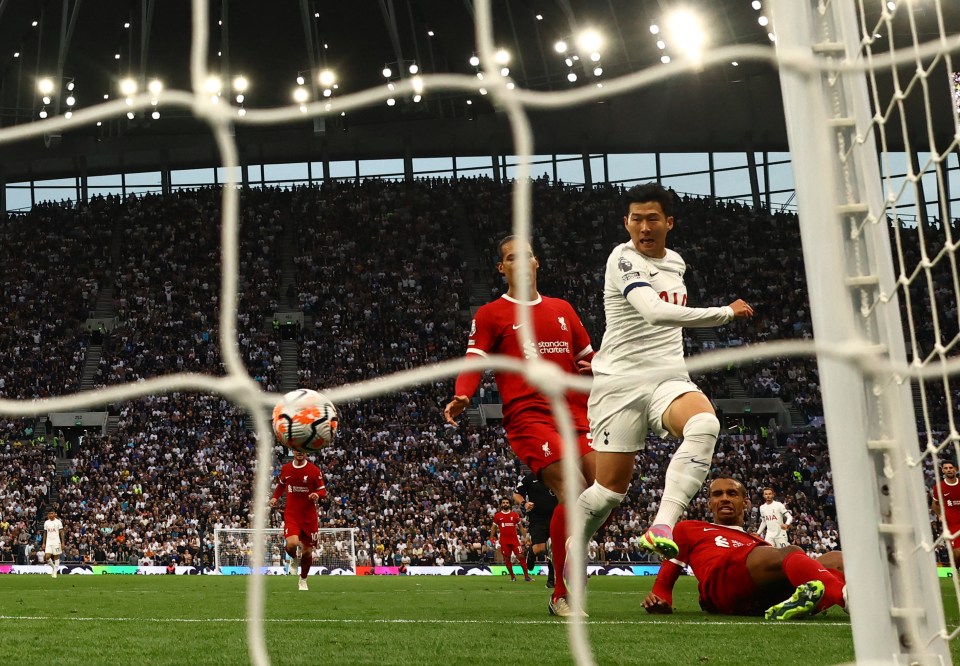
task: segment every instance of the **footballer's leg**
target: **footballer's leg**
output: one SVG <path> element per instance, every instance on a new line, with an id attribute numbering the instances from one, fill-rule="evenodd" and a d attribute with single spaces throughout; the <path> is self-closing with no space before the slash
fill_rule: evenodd
<path id="1" fill-rule="evenodd" d="M 300 567 L 300 558 L 298 550 L 300 546 L 300 540 L 298 535 L 295 534 L 286 536 L 285 550 L 290 559 L 290 572 L 298 572 Z"/>
<path id="2" fill-rule="evenodd" d="M 764 616 L 768 619 L 785 620 L 794 619 L 823 611 L 834 605 L 844 607 L 844 583 L 821 563 L 809 557 L 797 546 L 778 548 L 759 546 L 752 550 L 746 560 L 746 567 L 754 583 L 759 587 L 770 585 L 782 585 L 785 580 L 796 587 L 793 595 L 784 601 L 769 608 Z"/>

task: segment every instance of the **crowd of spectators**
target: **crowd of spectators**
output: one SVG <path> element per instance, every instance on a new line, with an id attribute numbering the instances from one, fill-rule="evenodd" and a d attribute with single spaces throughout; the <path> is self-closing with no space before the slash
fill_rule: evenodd
<path id="1" fill-rule="evenodd" d="M 238 343 L 248 368 L 268 390 L 280 390 L 279 336 L 266 323 L 278 307 L 296 305 L 305 316 L 297 336 L 299 383 L 320 388 L 372 379 L 463 355 L 469 323 L 468 281 L 494 279 L 495 242 L 509 231 L 509 186 L 474 179 L 407 184 L 372 181 L 243 193 Z M 56 484 L 59 510 L 67 528 L 66 561 L 210 564 L 214 526 L 249 527 L 254 457 L 249 415 L 218 397 L 179 393 L 118 404 L 119 428 L 106 434 L 89 432 L 74 450 L 68 469 L 50 484 L 52 454 L 45 448 L 16 451 L 9 436 L 0 445 L 0 520 L 1 560 L 27 531 L 37 541 L 36 510 Z M 324 526 L 359 528 L 358 564 L 416 564 L 496 560 L 488 529 L 499 497 L 510 495 L 521 471 L 498 426 L 444 426 L 441 411 L 452 390 L 450 381 L 437 381 L 342 405 L 341 436 L 317 458 L 327 478 L 329 495 L 321 507 Z M 105 340 L 96 384 L 110 385 L 181 371 L 223 374 L 218 342 L 219 258 L 219 191 L 213 188 L 171 195 L 97 201 L 96 211 L 65 209 L 47 215 L 98 219 L 101 230 L 112 217 L 120 240 L 100 238 L 117 269 L 107 277 L 100 259 L 64 287 L 63 298 L 78 300 L 77 313 L 89 309 L 103 280 L 112 278 L 118 326 Z M 716 345 L 735 345 L 811 335 L 796 217 L 696 199 L 684 199 L 671 242 L 691 265 L 687 280 L 692 305 L 716 305 L 742 296 L 758 309 L 757 319 L 718 329 Z M 534 183 L 535 247 L 541 259 L 540 290 L 569 299 L 579 311 L 597 348 L 603 335 L 602 266 L 612 245 L 624 241 L 617 188 L 602 186 L 586 192 Z M 748 485 L 755 508 L 749 523 L 755 526 L 761 488 L 771 484 L 795 515 L 792 540 L 815 554 L 839 545 L 824 431 L 815 428 L 769 440 L 751 433 L 721 435 L 712 473 L 736 475 Z M 636 542 L 652 515 L 674 443 L 652 438 L 641 456 L 629 497 L 590 550 L 598 561 L 635 561 L 642 558 Z M 736 376 L 749 393 L 792 400 L 811 421 L 821 414 L 815 361 L 771 359 L 756 364 L 704 374 L 696 379 L 712 397 L 725 397 L 728 377 Z M 467 225 L 492 272 L 468 277 L 454 225 Z M 284 256 L 295 269 L 295 288 L 280 294 Z M 684 342 L 691 354 L 705 349 L 704 339 L 688 334 Z M 690 518 L 706 518 L 703 494 L 687 511 Z M 496 389 L 487 379 L 483 398 L 496 399 Z M 93 248 L 89 256 L 108 257 L 106 249 Z M 7 386 L 0 395 L 21 398 Z"/>

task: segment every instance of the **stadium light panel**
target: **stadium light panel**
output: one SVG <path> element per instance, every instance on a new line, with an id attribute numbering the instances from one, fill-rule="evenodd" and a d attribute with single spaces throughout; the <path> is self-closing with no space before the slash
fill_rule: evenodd
<path id="1" fill-rule="evenodd" d="M 603 36 L 596 30 L 591 28 L 583 31 L 577 36 L 577 49 L 582 53 L 591 53 L 599 51 L 603 44 Z"/>
<path id="2" fill-rule="evenodd" d="M 508 67 L 502 67 L 500 71 L 501 76 L 505 78 L 509 76 L 510 71 Z"/>
<path id="3" fill-rule="evenodd" d="M 388 98 L 386 102 L 388 106 L 392 107 L 396 105 L 396 100 L 393 98 Z"/>
<path id="4" fill-rule="evenodd" d="M 479 57 L 475 55 L 473 55 L 469 60 L 470 65 L 475 67 L 479 66 L 480 62 Z"/>
<path id="5" fill-rule="evenodd" d="M 69 81 L 66 87 L 67 91 L 73 91 L 75 87 L 75 85 L 73 81 Z"/>
<path id="6" fill-rule="evenodd" d="M 319 83 L 326 87 L 330 87 L 336 80 L 336 75 L 331 69 L 325 69 L 320 72 L 319 77 Z"/>
<path id="7" fill-rule="evenodd" d="M 125 22 L 123 25 L 123 26 L 125 29 L 129 29 L 130 28 L 130 24 L 129 22 Z"/>
<path id="8" fill-rule="evenodd" d="M 18 51 L 16 52 L 14 52 L 13 57 L 15 58 L 19 58 L 20 56 L 20 52 Z"/>
<path id="9" fill-rule="evenodd" d="M 305 79 L 302 75 L 298 75 L 296 79 L 296 81 L 297 85 L 302 86 L 305 84 Z"/>
<path id="10" fill-rule="evenodd" d="M 158 110 L 154 110 L 151 114 L 152 119 L 157 120 L 160 118 L 160 113 Z"/>
<path id="11" fill-rule="evenodd" d="M 212 75 L 206 79 L 205 88 L 207 92 L 212 94 L 216 94 L 220 92 L 222 88 L 222 81 L 218 76 Z"/>
<path id="12" fill-rule="evenodd" d="M 42 99 L 42 103 L 45 104 L 50 104 L 51 102 L 51 97 L 47 96 L 43 96 Z"/>
<path id="13" fill-rule="evenodd" d="M 769 19 L 765 16 L 761 15 L 762 16 L 758 17 L 758 22 L 760 26 L 766 27 L 769 23 Z"/>
<path id="14" fill-rule="evenodd" d="M 554 43 L 554 49 L 556 52 L 561 54 L 566 53 L 568 46 L 566 42 L 561 40 Z"/>
<path id="15" fill-rule="evenodd" d="M 38 82 L 38 91 L 44 95 L 49 95 L 53 93 L 54 87 L 53 80 L 47 77 L 43 77 Z"/>
<path id="16" fill-rule="evenodd" d="M 309 98 L 309 93 L 305 88 L 301 86 L 297 86 L 293 91 L 292 95 L 295 102 L 302 103 L 306 102 Z"/>
<path id="17" fill-rule="evenodd" d="M 76 101 L 74 96 L 71 95 L 66 98 L 65 102 L 67 106 L 71 106 L 75 105 Z"/>
<path id="18" fill-rule="evenodd" d="M 759 11 L 761 9 L 762 5 L 760 0 L 753 0 L 752 4 L 752 8 L 755 10 Z"/>
<path id="19" fill-rule="evenodd" d="M 136 94 L 137 90 L 137 84 L 135 80 L 129 77 L 120 81 L 119 87 L 121 94 L 128 97 Z"/>
<path id="20" fill-rule="evenodd" d="M 392 75 L 392 70 L 388 67 L 384 67 L 382 71 L 382 74 L 385 78 L 389 79 Z"/>
<path id="21" fill-rule="evenodd" d="M 249 86 L 249 80 L 244 76 L 241 75 L 234 78 L 233 83 L 233 87 L 236 92 L 241 93 L 246 92 Z"/>
<path id="22" fill-rule="evenodd" d="M 47 118 L 47 111 L 44 109 L 43 109 L 39 112 L 39 116 L 42 120 L 43 119 Z"/>
<path id="23" fill-rule="evenodd" d="M 412 86 L 417 94 L 422 94 L 424 86 L 423 85 L 423 80 L 420 76 L 416 76 L 411 79 Z"/>
<path id="24" fill-rule="evenodd" d="M 163 83 L 158 79 L 152 79 L 148 84 L 148 90 L 151 94 L 155 96 L 160 94 L 163 89 Z"/>
<path id="25" fill-rule="evenodd" d="M 682 8 L 670 14 L 666 21 L 668 41 L 679 51 L 692 60 L 700 60 L 707 38 L 698 16 L 691 11 Z"/>
<path id="26" fill-rule="evenodd" d="M 570 83 L 572 83 L 576 82 L 578 78 L 576 73 L 572 71 L 568 73 L 567 78 Z"/>
<path id="27" fill-rule="evenodd" d="M 71 119 L 73 114 L 72 111 L 66 111 L 64 115 L 66 119 Z"/>
<path id="28" fill-rule="evenodd" d="M 133 120 L 135 116 L 134 112 L 131 111 L 126 114 L 128 120 Z"/>
<path id="29" fill-rule="evenodd" d="M 434 37 L 435 35 L 434 31 L 429 29 L 427 33 L 429 37 Z"/>
<path id="30" fill-rule="evenodd" d="M 31 24 L 32 27 L 37 27 L 38 25 L 38 21 L 34 20 Z"/>
<path id="31" fill-rule="evenodd" d="M 649 29 L 651 33 L 651 34 L 656 35 L 660 33 L 660 29 L 659 25 L 655 24 L 652 24 Z"/>
<path id="32" fill-rule="evenodd" d="M 496 63 L 502 65 L 506 65 L 510 62 L 511 58 L 511 54 L 505 49 L 501 48 L 496 51 L 494 58 Z"/>

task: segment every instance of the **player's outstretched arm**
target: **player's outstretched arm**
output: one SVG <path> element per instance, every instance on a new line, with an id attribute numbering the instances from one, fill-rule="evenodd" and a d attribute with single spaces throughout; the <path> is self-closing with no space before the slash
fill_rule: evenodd
<path id="1" fill-rule="evenodd" d="M 741 299 L 737 299 L 736 301 L 732 302 L 729 306 L 733 312 L 734 318 L 748 318 L 753 316 L 754 312 L 753 307 Z"/>
<path id="2" fill-rule="evenodd" d="M 470 398 L 466 395 L 455 395 L 451 401 L 446 406 L 444 410 L 444 417 L 446 422 L 452 425 L 457 425 L 456 419 L 466 408 L 470 403 Z"/>
<path id="3" fill-rule="evenodd" d="M 662 599 L 652 592 L 647 594 L 642 603 L 643 607 L 648 613 L 655 614 L 672 614 L 672 607 L 669 602 Z"/>

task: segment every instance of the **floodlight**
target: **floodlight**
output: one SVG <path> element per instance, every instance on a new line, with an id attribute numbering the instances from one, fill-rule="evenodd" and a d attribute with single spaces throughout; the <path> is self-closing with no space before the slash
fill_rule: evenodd
<path id="1" fill-rule="evenodd" d="M 163 83 L 158 79 L 152 79 L 148 84 L 147 88 L 151 95 L 155 96 L 160 94 L 163 89 Z"/>
<path id="2" fill-rule="evenodd" d="M 582 53 L 589 53 L 598 51 L 601 47 L 603 43 L 603 36 L 596 30 L 591 28 L 585 30 L 578 35 L 577 40 L 577 49 Z"/>
<path id="3" fill-rule="evenodd" d="M 53 93 L 54 89 L 54 84 L 51 78 L 44 77 L 38 81 L 38 91 L 44 95 L 49 95 Z"/>
<path id="4" fill-rule="evenodd" d="M 301 86 L 297 86 L 293 91 L 293 98 L 295 102 L 302 103 L 306 102 L 309 98 L 309 94 L 307 90 Z"/>
<path id="5" fill-rule="evenodd" d="M 480 62 L 480 60 L 478 56 L 474 55 L 469 59 L 469 64 L 474 67 L 479 66 Z"/>
<path id="6" fill-rule="evenodd" d="M 244 75 L 240 75 L 235 77 L 233 81 L 233 87 L 236 92 L 241 93 L 245 92 L 249 86 L 249 81 Z"/>
<path id="7" fill-rule="evenodd" d="M 215 94 L 219 93 L 222 88 L 222 82 L 220 78 L 215 75 L 210 75 L 206 80 L 205 85 L 205 89 L 208 93 Z"/>
<path id="8" fill-rule="evenodd" d="M 554 45 L 554 50 L 558 53 L 566 53 L 568 46 L 565 41 L 559 40 Z"/>
<path id="9" fill-rule="evenodd" d="M 417 64 L 415 63 L 414 63 L 410 65 L 408 69 L 409 73 L 414 75 L 418 73 L 419 69 Z"/>
<path id="10" fill-rule="evenodd" d="M 138 88 L 137 83 L 134 79 L 128 77 L 120 81 L 119 87 L 121 94 L 128 97 L 136 94 Z"/>
<path id="11" fill-rule="evenodd" d="M 320 84 L 326 87 L 330 87 L 336 80 L 336 76 L 333 70 L 325 69 L 320 72 L 318 79 Z"/>
<path id="12" fill-rule="evenodd" d="M 511 54 L 505 49 L 501 48 L 496 51 L 494 57 L 495 62 L 501 65 L 505 65 L 509 63 L 511 59 Z"/>
<path id="13" fill-rule="evenodd" d="M 392 70 L 388 67 L 384 67 L 383 71 L 382 69 L 382 74 L 384 77 L 389 79 L 392 75 Z"/>

